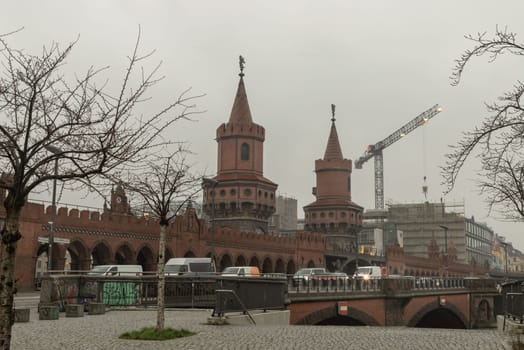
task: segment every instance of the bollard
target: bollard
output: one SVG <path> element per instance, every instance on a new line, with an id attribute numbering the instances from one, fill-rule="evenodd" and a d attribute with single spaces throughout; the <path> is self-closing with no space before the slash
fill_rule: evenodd
<path id="1" fill-rule="evenodd" d="M 91 315 L 96 315 L 105 314 L 105 304 L 101 303 L 91 302 L 88 305 L 88 314 Z"/>
<path id="2" fill-rule="evenodd" d="M 15 308 L 15 322 L 29 322 L 30 318 L 30 309 L 28 308 Z"/>
<path id="3" fill-rule="evenodd" d="M 65 307 L 65 316 L 68 317 L 83 317 L 84 315 L 84 305 L 82 304 L 67 304 Z"/>
<path id="4" fill-rule="evenodd" d="M 59 307 L 56 305 L 43 305 L 39 307 L 39 320 L 57 320 L 59 317 Z"/>

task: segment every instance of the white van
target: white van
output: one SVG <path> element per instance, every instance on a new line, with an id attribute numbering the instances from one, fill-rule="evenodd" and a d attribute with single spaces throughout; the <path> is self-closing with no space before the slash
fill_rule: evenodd
<path id="1" fill-rule="evenodd" d="M 216 271 L 215 264 L 211 258 L 172 258 L 168 260 L 165 266 L 165 271 L 164 271 L 166 275 L 215 275 Z"/>
<path id="2" fill-rule="evenodd" d="M 88 273 L 88 275 L 93 276 L 141 276 L 143 272 L 143 269 L 141 265 L 99 265 L 93 267 Z"/>
<path id="3" fill-rule="evenodd" d="M 358 279 L 362 279 L 366 280 L 373 279 L 379 279 L 383 277 L 383 275 L 382 268 L 378 266 L 364 266 L 362 267 L 358 267 L 353 276 L 353 278 Z"/>

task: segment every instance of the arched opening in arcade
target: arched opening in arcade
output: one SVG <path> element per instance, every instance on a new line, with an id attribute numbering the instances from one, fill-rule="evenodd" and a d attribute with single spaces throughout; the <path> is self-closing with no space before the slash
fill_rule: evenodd
<path id="1" fill-rule="evenodd" d="M 425 314 L 418 322 L 414 327 L 423 328 L 435 328 L 458 329 L 466 329 L 466 326 L 462 320 L 451 310 L 447 308 L 440 307 L 433 310 Z"/>
<path id="2" fill-rule="evenodd" d="M 70 256 L 70 267 L 72 271 L 86 271 L 91 269 L 91 258 L 87 248 L 81 241 L 75 240 L 68 245 L 67 250 Z"/>
<path id="3" fill-rule="evenodd" d="M 47 272 L 48 268 L 47 269 L 48 261 L 48 244 L 40 244 L 38 249 L 37 252 L 37 256 L 35 268 L 35 278 L 38 278 L 46 272 Z"/>
<path id="4" fill-rule="evenodd" d="M 134 258 L 134 255 L 131 249 L 128 244 L 123 244 L 116 250 L 115 255 L 115 260 L 116 264 L 122 265 L 135 264 L 136 262 Z"/>
<path id="5" fill-rule="evenodd" d="M 293 260 L 290 260 L 287 265 L 286 270 L 286 274 L 290 275 L 295 273 L 297 270 L 296 271 L 296 266 Z"/>
<path id="6" fill-rule="evenodd" d="M 272 273 L 273 271 L 273 266 L 272 262 L 270 258 L 265 258 L 263 262 L 262 271 L 262 273 Z"/>
<path id="7" fill-rule="evenodd" d="M 154 256 L 153 251 L 150 247 L 146 245 L 141 248 L 138 252 L 136 260 L 137 264 L 141 265 L 143 269 L 143 271 L 156 271 L 157 267 L 156 260 Z"/>
<path id="8" fill-rule="evenodd" d="M 218 265 L 219 271 L 223 271 L 226 267 L 228 267 L 232 266 L 232 261 L 231 257 L 227 254 L 224 254 L 220 260 L 219 267 Z"/>
<path id="9" fill-rule="evenodd" d="M 109 246 L 104 242 L 97 243 L 94 247 L 91 252 L 92 262 L 92 266 L 103 265 L 107 265 L 112 263 L 111 254 Z"/>
<path id="10" fill-rule="evenodd" d="M 196 254 L 192 251 L 188 251 L 182 256 L 186 258 L 191 258 L 196 257 Z"/>
<path id="11" fill-rule="evenodd" d="M 235 262 L 235 266 L 246 266 L 246 259 L 243 257 L 245 256 L 239 255 L 236 260 Z"/>
<path id="12" fill-rule="evenodd" d="M 258 258 L 255 256 L 254 256 L 250 259 L 249 266 L 253 266 L 260 267 L 260 264 Z"/>
<path id="13" fill-rule="evenodd" d="M 278 258 L 275 265 L 275 273 L 280 273 L 285 274 L 286 272 L 284 263 L 282 259 L 280 258 Z"/>

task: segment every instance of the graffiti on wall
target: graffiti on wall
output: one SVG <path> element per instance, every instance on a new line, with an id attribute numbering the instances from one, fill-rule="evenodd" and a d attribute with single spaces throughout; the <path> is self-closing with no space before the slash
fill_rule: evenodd
<path id="1" fill-rule="evenodd" d="M 107 305 L 136 305 L 140 303 L 140 284 L 138 283 L 126 281 L 109 281 L 103 283 L 103 303 Z"/>

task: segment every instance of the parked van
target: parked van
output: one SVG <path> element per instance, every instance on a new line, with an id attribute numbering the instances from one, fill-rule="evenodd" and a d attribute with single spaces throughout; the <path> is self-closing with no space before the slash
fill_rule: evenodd
<path id="1" fill-rule="evenodd" d="M 260 272 L 258 267 L 254 266 L 236 266 L 234 267 L 228 267 L 223 270 L 221 275 L 227 277 L 260 277 Z"/>
<path id="2" fill-rule="evenodd" d="M 216 273 L 215 264 L 211 258 L 172 258 L 168 260 L 165 266 L 165 275 L 213 275 Z"/>
<path id="3" fill-rule="evenodd" d="M 88 273 L 88 275 L 93 276 L 139 276 L 143 274 L 143 269 L 141 265 L 99 265 L 93 267 Z"/>
<path id="4" fill-rule="evenodd" d="M 353 278 L 358 279 L 362 279 L 366 280 L 373 279 L 379 279 L 383 277 L 384 277 L 383 270 L 381 267 L 377 266 L 365 266 L 361 267 L 358 267 L 353 276 Z"/>

